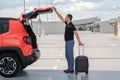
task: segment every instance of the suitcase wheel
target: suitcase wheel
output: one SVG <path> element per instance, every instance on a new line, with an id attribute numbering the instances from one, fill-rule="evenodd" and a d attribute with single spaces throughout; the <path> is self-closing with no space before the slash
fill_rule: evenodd
<path id="1" fill-rule="evenodd" d="M 78 72 L 76 70 L 75 74 L 78 75 Z"/>
<path id="2" fill-rule="evenodd" d="M 87 74 L 88 74 L 88 72 L 84 72 Z"/>

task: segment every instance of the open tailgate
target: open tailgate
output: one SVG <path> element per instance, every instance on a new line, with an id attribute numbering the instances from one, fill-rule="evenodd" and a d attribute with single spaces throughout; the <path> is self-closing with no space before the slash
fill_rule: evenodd
<path id="1" fill-rule="evenodd" d="M 29 12 L 25 13 L 22 14 L 20 18 L 21 21 L 25 20 L 29 20 L 35 18 L 39 15 L 42 14 L 46 14 L 54 12 L 53 11 L 52 7 L 47 7 L 49 8 L 36 8 L 33 10 Z"/>

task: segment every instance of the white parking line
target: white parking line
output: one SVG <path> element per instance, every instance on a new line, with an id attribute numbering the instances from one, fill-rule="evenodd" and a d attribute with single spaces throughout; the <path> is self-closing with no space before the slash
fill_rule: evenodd
<path id="1" fill-rule="evenodd" d="M 57 62 L 60 62 L 60 59 L 57 59 Z"/>
<path id="2" fill-rule="evenodd" d="M 56 66 L 54 66 L 53 69 L 55 70 L 59 67 Z"/>
<path id="3" fill-rule="evenodd" d="M 62 57 L 62 54 L 58 55 L 61 57 Z"/>
<path id="4" fill-rule="evenodd" d="M 117 46 L 118 45 L 112 44 L 109 45 L 115 47 L 113 46 Z"/>

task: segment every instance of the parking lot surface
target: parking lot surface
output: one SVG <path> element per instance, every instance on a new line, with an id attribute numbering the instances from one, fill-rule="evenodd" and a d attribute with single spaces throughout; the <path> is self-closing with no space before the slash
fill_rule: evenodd
<path id="1" fill-rule="evenodd" d="M 41 51 L 41 59 L 40 59 L 36 62 L 33 64 L 29 66 L 15 77 L 13 78 L 5 78 L 1 77 L 0 80 L 120 80 L 119 73 L 120 75 L 120 38 L 118 37 L 116 37 L 112 34 L 95 33 L 87 32 L 79 32 L 81 39 L 85 45 L 85 55 L 89 57 L 89 61 L 90 65 L 89 68 L 90 70 L 88 75 L 83 74 L 79 74 L 77 77 L 75 74 L 66 74 L 62 71 L 67 68 L 66 62 L 64 54 L 64 45 L 65 47 L 64 40 L 64 36 L 63 34 L 59 34 L 43 35 L 41 37 L 37 37 L 38 39 L 39 48 Z M 78 54 L 78 49 L 77 40 L 76 43 L 74 47 L 74 56 L 75 58 Z M 82 54 L 82 49 L 81 52 Z"/>

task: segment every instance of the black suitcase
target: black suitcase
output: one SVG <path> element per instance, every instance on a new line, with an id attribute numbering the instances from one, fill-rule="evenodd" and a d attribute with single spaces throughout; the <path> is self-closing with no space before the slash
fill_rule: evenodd
<path id="1" fill-rule="evenodd" d="M 87 56 L 84 56 L 84 46 L 83 47 L 83 55 L 81 57 L 80 54 L 80 47 L 79 49 L 78 53 L 79 51 L 79 56 L 77 58 L 76 56 L 75 63 L 75 74 L 78 74 L 78 72 L 82 73 L 80 72 L 86 72 L 84 73 L 88 74 L 89 63 L 88 58 Z"/>

